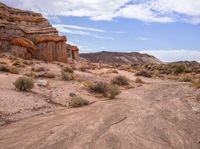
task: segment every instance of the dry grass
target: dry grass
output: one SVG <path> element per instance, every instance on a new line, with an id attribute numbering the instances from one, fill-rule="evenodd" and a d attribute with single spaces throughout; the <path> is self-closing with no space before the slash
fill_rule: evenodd
<path id="1" fill-rule="evenodd" d="M 13 66 L 9 66 L 3 65 L 4 66 L 0 66 L 0 71 L 5 72 L 7 72 L 15 74 L 19 74 L 19 72 L 17 68 Z"/>
<path id="2" fill-rule="evenodd" d="M 113 83 L 111 84 L 119 85 L 120 86 L 124 86 L 129 85 L 129 79 L 127 77 L 119 75 L 120 76 L 115 76 L 117 77 L 113 78 L 111 82 Z"/>
<path id="3" fill-rule="evenodd" d="M 146 70 L 141 70 L 135 73 L 137 74 L 134 75 L 138 76 L 141 76 L 149 78 L 153 77 L 152 76 L 150 72 Z"/>
<path id="4" fill-rule="evenodd" d="M 73 96 L 70 102 L 69 101 L 69 106 L 72 107 L 77 108 L 75 107 L 80 107 L 84 106 L 89 105 L 89 101 L 87 101 L 87 100 L 82 98 L 82 97 L 77 96 Z"/>
<path id="5" fill-rule="evenodd" d="M 75 79 L 75 77 L 73 73 L 69 73 L 67 72 L 61 71 L 61 76 L 64 81 L 71 81 Z"/>
<path id="6" fill-rule="evenodd" d="M 196 79 L 198 80 L 194 80 L 192 84 L 194 85 L 192 86 L 198 89 L 200 88 L 200 79 Z"/>
<path id="7" fill-rule="evenodd" d="M 143 84 L 144 82 L 142 79 L 138 78 L 136 78 L 135 81 L 136 83 Z"/>
<path id="8" fill-rule="evenodd" d="M 63 70 L 64 72 L 69 73 L 74 73 L 73 69 L 69 67 L 64 67 Z"/>

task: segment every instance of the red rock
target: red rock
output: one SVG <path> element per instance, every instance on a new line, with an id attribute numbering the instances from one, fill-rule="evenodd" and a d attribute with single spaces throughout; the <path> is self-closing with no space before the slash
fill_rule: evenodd
<path id="1" fill-rule="evenodd" d="M 58 35 L 58 31 L 52 26 L 46 18 L 43 18 L 41 14 L 29 11 L 25 11 L 18 9 L 12 8 L 7 6 L 0 2 L 0 52 L 9 52 L 14 55 L 24 58 L 32 58 L 39 59 L 47 61 L 56 61 L 67 62 L 68 55 L 67 52 L 70 51 L 77 51 L 72 53 L 72 58 L 78 60 L 79 55 L 78 51 L 78 47 L 74 46 L 71 48 L 67 49 L 67 41 L 66 37 Z"/>

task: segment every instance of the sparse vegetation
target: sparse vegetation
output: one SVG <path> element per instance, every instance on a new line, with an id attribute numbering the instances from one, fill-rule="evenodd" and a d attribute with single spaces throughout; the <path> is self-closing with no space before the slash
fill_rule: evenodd
<path id="1" fill-rule="evenodd" d="M 196 79 L 198 80 L 194 80 L 193 83 L 193 87 L 194 87 L 198 89 L 200 88 L 200 79 Z"/>
<path id="2" fill-rule="evenodd" d="M 74 73 L 73 69 L 67 66 L 68 67 L 64 67 L 63 70 L 64 72 L 69 73 Z"/>
<path id="3" fill-rule="evenodd" d="M 73 96 L 70 102 L 69 101 L 69 106 L 72 107 L 76 107 L 74 108 L 84 106 L 89 104 L 89 100 L 88 102 L 87 100 L 82 98 L 82 97 L 77 96 Z"/>
<path id="4" fill-rule="evenodd" d="M 180 80 L 186 82 L 192 82 L 192 79 L 191 75 L 187 74 L 183 74 Z"/>
<path id="5" fill-rule="evenodd" d="M 174 74 L 179 74 L 184 72 L 185 70 L 185 66 L 182 64 L 176 64 L 172 67 L 174 67 Z"/>
<path id="6" fill-rule="evenodd" d="M 89 90 L 94 93 L 103 94 L 105 96 L 106 96 L 108 89 L 108 84 L 107 84 L 103 82 L 96 82 L 98 83 L 94 83 L 90 85 L 89 86 Z"/>
<path id="7" fill-rule="evenodd" d="M 114 99 L 116 96 L 120 94 L 120 91 L 118 86 L 116 85 L 110 85 L 108 89 L 108 96 L 110 99 Z"/>
<path id="8" fill-rule="evenodd" d="M 34 84 L 33 80 L 27 77 L 20 77 L 13 83 L 15 87 L 21 91 L 28 91 L 34 88 Z"/>
<path id="9" fill-rule="evenodd" d="M 111 84 L 110 86 L 109 84 L 102 82 L 98 82 L 96 83 L 90 84 L 89 87 L 89 91 L 93 93 L 101 94 L 105 97 L 107 97 L 111 99 L 114 99 L 119 93 L 120 95 L 120 91 L 118 86 L 116 85 Z"/>
<path id="10" fill-rule="evenodd" d="M 45 71 L 45 68 L 43 67 L 32 67 L 31 70 L 35 72 L 40 72 Z"/>
<path id="11" fill-rule="evenodd" d="M 51 72 L 46 72 L 42 73 L 34 76 L 37 78 L 46 78 L 51 79 L 55 78 L 55 74 Z"/>
<path id="12" fill-rule="evenodd" d="M 141 80 L 143 79 L 137 78 L 136 77 L 135 82 L 140 84 L 145 83 Z"/>
<path id="13" fill-rule="evenodd" d="M 4 66 L 0 66 L 0 71 L 5 72 L 7 72 L 15 74 L 19 74 L 19 72 L 17 68 L 13 66 L 9 66 L 3 65 Z"/>
<path id="14" fill-rule="evenodd" d="M 87 72 L 87 69 L 89 69 L 85 66 L 83 66 L 78 69 L 82 72 Z"/>
<path id="15" fill-rule="evenodd" d="M 111 71 L 113 72 L 111 73 L 117 73 L 119 72 L 115 69 Z"/>
<path id="16" fill-rule="evenodd" d="M 135 73 L 137 74 L 134 75 L 138 76 L 141 76 L 149 78 L 153 77 L 152 76 L 150 72 L 146 70 L 141 70 Z"/>
<path id="17" fill-rule="evenodd" d="M 73 73 L 70 73 L 62 71 L 61 74 L 62 79 L 66 81 L 70 81 L 75 79 L 75 77 Z"/>
<path id="18" fill-rule="evenodd" d="M 117 77 L 113 78 L 111 82 L 113 83 L 111 84 L 119 85 L 120 86 L 124 86 L 129 85 L 129 81 L 128 78 L 127 78 L 124 76 L 118 75 L 120 76 L 115 76 Z"/>

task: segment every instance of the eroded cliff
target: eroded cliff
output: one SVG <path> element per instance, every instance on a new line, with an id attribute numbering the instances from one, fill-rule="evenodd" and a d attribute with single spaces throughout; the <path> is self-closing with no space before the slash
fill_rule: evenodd
<path id="1" fill-rule="evenodd" d="M 58 32 L 49 22 L 49 21 L 40 14 L 29 11 L 25 11 L 9 7 L 2 3 L 0 3 L 0 52 L 8 52 L 14 55 L 19 57 L 28 59 L 33 58 L 48 61 L 56 61 L 67 62 L 68 53 L 66 41 L 68 40 L 63 36 L 59 36 Z"/>

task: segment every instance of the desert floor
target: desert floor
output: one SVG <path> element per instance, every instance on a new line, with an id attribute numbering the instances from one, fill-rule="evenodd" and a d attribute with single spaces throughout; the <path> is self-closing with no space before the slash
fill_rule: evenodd
<path id="1" fill-rule="evenodd" d="M 76 78 L 79 78 L 79 81 L 63 81 L 59 78 L 60 68 L 58 65 L 53 63 L 49 64 L 41 63 L 41 65 L 59 75 L 54 79 L 46 79 L 50 84 L 46 87 L 41 87 L 35 86 L 32 92 L 20 92 L 16 90 L 12 84 L 20 75 L 5 73 L 0 73 L 0 124 L 0 149 L 42 149 L 46 148 L 51 149 L 116 149 L 200 149 L 200 104 L 196 99 L 200 91 L 192 87 L 188 83 L 166 80 L 144 78 L 140 77 L 146 82 L 142 85 L 135 83 L 135 77 L 134 73 L 120 70 L 118 70 L 119 74 L 109 73 L 109 68 L 90 70 L 87 72 L 75 71 Z M 121 93 L 113 100 L 108 100 L 89 93 L 84 85 L 85 81 L 110 81 L 112 77 L 120 74 L 130 78 L 131 88 L 121 88 Z M 93 104 L 78 108 L 68 108 L 69 93 L 74 93 L 87 99 Z M 22 73 L 26 68 L 22 68 Z"/>

